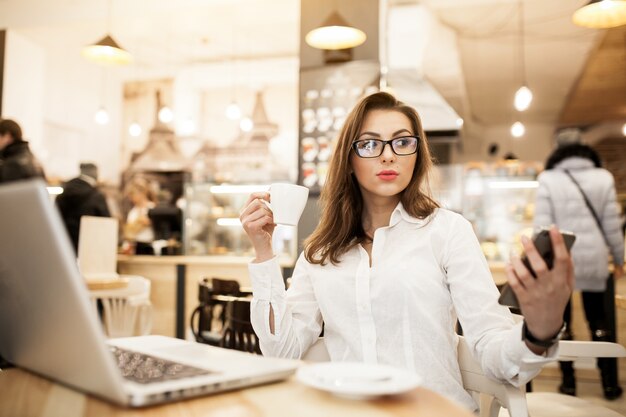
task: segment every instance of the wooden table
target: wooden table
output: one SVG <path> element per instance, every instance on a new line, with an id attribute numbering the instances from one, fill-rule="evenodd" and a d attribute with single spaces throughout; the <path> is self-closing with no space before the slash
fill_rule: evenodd
<path id="1" fill-rule="evenodd" d="M 418 417 L 475 417 L 472 413 L 428 389 L 418 388 L 404 395 L 367 401 L 346 400 L 305 386 L 292 379 L 283 382 L 218 394 L 142 409 L 125 409 L 69 389 L 19 369 L 10 369 L 0 373 L 0 417 L 46 417 L 50 416 L 75 417 L 137 417 L 141 416 L 160 417 L 265 417 L 324 417 L 328 416 L 389 417 L 395 416 Z"/>

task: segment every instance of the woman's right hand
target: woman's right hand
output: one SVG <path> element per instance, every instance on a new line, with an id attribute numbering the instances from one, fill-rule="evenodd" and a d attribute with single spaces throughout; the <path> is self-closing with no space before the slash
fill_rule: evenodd
<path id="1" fill-rule="evenodd" d="M 240 220 L 242 225 L 256 252 L 256 257 L 255 262 L 263 262 L 270 259 L 274 256 L 272 246 L 272 236 L 275 226 L 272 212 L 262 200 L 269 201 L 269 193 L 252 193 L 248 199 L 240 215 Z"/>

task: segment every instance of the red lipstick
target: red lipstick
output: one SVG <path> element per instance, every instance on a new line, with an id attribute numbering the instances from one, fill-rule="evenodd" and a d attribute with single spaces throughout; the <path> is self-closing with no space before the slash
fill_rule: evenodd
<path id="1" fill-rule="evenodd" d="M 393 181 L 398 175 L 398 173 L 394 170 L 382 170 L 376 174 L 381 180 L 386 181 Z"/>

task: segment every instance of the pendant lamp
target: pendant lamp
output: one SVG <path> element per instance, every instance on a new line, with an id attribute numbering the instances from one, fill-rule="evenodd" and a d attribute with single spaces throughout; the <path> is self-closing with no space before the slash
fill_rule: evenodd
<path id="1" fill-rule="evenodd" d="M 572 20 L 575 24 L 583 27 L 600 29 L 617 27 L 626 24 L 626 0 L 592 0 L 586 5 L 578 9 L 573 15 Z"/>
<path id="2" fill-rule="evenodd" d="M 528 85 L 526 78 L 525 44 L 524 41 L 525 37 L 524 30 L 524 15 L 523 0 L 520 0 L 518 4 L 519 30 L 519 37 L 520 69 L 522 77 L 522 82 L 520 87 L 516 92 L 514 98 L 514 106 L 516 110 L 521 112 L 526 110 L 529 108 L 533 98 L 533 94 Z"/>
<path id="3" fill-rule="evenodd" d="M 120 46 L 110 35 L 107 35 L 94 44 L 84 47 L 81 54 L 87 59 L 100 64 L 123 65 L 129 64 L 132 60 L 131 54 Z"/>
<path id="4" fill-rule="evenodd" d="M 305 40 L 307 44 L 314 48 L 326 50 L 339 50 L 353 48 L 364 43 L 366 39 L 366 34 L 362 31 L 349 25 L 345 19 L 336 11 L 333 11 L 320 27 L 312 30 L 306 35 Z"/>

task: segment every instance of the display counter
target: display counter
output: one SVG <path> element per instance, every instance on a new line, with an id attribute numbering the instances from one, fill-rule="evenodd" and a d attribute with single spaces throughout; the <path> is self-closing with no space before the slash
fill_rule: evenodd
<path id="1" fill-rule="evenodd" d="M 243 288 L 251 285 L 248 274 L 248 264 L 252 258 L 248 257 L 226 256 L 142 256 L 118 255 L 117 269 L 120 274 L 144 276 L 151 281 L 151 300 L 153 307 L 153 326 L 152 333 L 156 334 L 186 338 L 185 329 L 189 328 L 191 314 L 198 303 L 198 282 L 203 278 L 220 278 L 237 280 Z M 284 271 L 290 272 L 294 262 L 288 258 L 279 257 L 279 262 Z"/>

